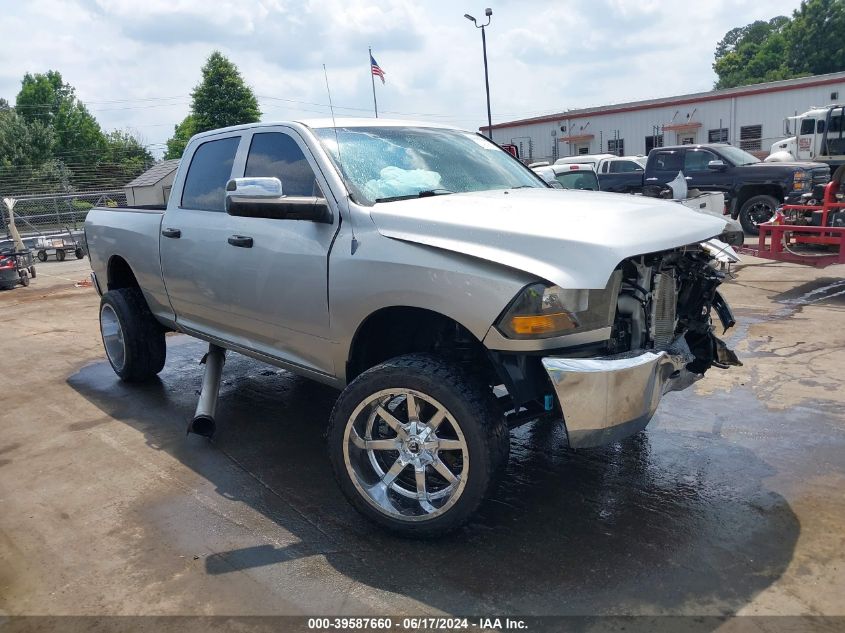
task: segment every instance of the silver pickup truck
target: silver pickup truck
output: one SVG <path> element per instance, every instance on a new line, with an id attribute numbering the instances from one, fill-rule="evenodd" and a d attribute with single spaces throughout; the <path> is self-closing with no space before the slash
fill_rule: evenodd
<path id="1" fill-rule="evenodd" d="M 166 208 L 95 208 L 88 214 L 85 229 L 96 288 L 101 295 L 100 322 L 106 356 L 121 380 L 152 379 L 165 365 L 165 331 L 179 331 L 210 343 L 202 394 L 190 431 L 213 434 L 217 391 L 226 351 L 240 353 L 341 389 L 329 423 L 328 448 L 338 483 L 352 504 L 371 520 L 403 534 L 436 535 L 462 524 L 491 490 L 509 455 L 509 427 L 540 418 L 562 421 L 572 449 L 611 443 L 646 428 L 665 392 L 686 388 L 711 368 L 738 364 L 736 357 L 715 335 L 711 315 L 726 328 L 734 324 L 730 308 L 716 289 L 724 277 L 700 243 L 723 232 L 726 222 L 647 197 L 552 189 L 522 164 L 480 135 L 437 125 L 396 121 L 342 119 L 239 126 L 196 135 L 185 150 Z"/>

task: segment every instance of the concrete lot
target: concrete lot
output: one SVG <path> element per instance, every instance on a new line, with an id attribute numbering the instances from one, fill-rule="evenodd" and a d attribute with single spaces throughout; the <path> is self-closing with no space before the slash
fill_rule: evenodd
<path id="1" fill-rule="evenodd" d="M 169 336 L 168 362 L 159 382 L 138 388 L 121 385 L 104 359 L 97 324 L 98 298 L 92 288 L 75 288 L 74 282 L 87 277 L 87 260 L 41 264 L 32 286 L 0 293 L 0 348 L 3 357 L 0 456 L 0 614 L 492 614 L 845 614 L 845 426 L 842 349 L 845 342 L 845 269 L 836 266 L 822 271 L 749 259 L 725 290 L 742 323 L 729 337 L 746 366 L 725 371 L 715 369 L 693 389 L 667 397 L 647 432 L 612 447 L 575 453 L 562 450 L 562 430 L 549 424 L 522 427 L 512 433 L 512 455 L 504 485 L 470 525 L 451 537 L 420 544 L 391 537 L 371 527 L 348 506 L 333 482 L 322 436 L 335 392 L 250 360 L 229 355 L 215 441 L 184 434 L 200 382 L 203 345 L 183 336 Z"/>

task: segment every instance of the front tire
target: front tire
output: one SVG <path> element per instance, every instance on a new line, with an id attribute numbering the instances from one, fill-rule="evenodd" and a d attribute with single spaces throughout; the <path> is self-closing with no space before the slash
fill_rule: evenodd
<path id="1" fill-rule="evenodd" d="M 779 205 L 778 200 L 772 196 L 766 195 L 757 195 L 750 198 L 743 203 L 739 213 L 739 220 L 745 232 L 751 235 L 759 235 L 759 225 L 770 220 L 774 216 L 775 212 Z"/>
<path id="2" fill-rule="evenodd" d="M 342 393 L 332 412 L 328 434 L 328 448 L 335 475 L 342 491 L 353 506 L 367 518 L 390 530 L 406 536 L 430 537 L 448 532 L 462 525 L 491 491 L 507 460 L 509 449 L 508 428 L 489 387 L 454 364 L 430 355 L 412 354 L 391 359 L 361 374 Z"/>
<path id="3" fill-rule="evenodd" d="M 102 338 L 107 357 L 114 371 L 123 381 L 136 382 L 151 379 L 162 370 L 166 356 L 165 332 L 161 325 L 155 320 L 139 288 L 124 288 L 107 292 L 101 297 L 100 316 L 100 326 Z"/>

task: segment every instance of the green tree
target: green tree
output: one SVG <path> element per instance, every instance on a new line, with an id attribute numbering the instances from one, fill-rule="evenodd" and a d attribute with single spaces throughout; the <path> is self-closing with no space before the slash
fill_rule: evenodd
<path id="1" fill-rule="evenodd" d="M 166 159 L 177 159 L 181 157 L 187 144 L 190 139 L 196 132 L 196 126 L 193 114 L 189 114 L 182 122 L 174 127 L 174 135 L 167 142 L 167 150 L 164 157 Z"/>
<path id="2" fill-rule="evenodd" d="M 218 51 L 214 51 L 209 57 L 202 69 L 202 80 L 192 93 L 192 110 L 197 133 L 213 129 L 258 121 L 261 115 L 255 95 L 245 83 L 236 66 Z"/>
<path id="3" fill-rule="evenodd" d="M 28 122 L 40 121 L 46 125 L 52 125 L 61 108 L 62 104 L 75 99 L 74 90 L 70 85 L 64 82 L 59 72 L 50 70 L 45 73 L 25 74 L 22 82 L 21 89 L 16 98 L 16 111 Z"/>
<path id="4" fill-rule="evenodd" d="M 261 116 L 257 100 L 251 88 L 247 86 L 236 66 L 218 51 L 213 51 L 202 68 L 202 79 L 192 92 L 191 112 L 188 117 L 175 127 L 174 135 L 168 142 L 167 158 L 180 158 L 188 141 L 193 134 L 228 126 L 256 122 Z"/>
<path id="5" fill-rule="evenodd" d="M 819 74 L 837 72 L 845 69 L 845 0 L 804 0 L 799 9 L 794 12 L 793 19 L 785 31 L 790 43 L 787 58 L 787 64 L 798 73 Z"/>
<path id="6" fill-rule="evenodd" d="M 718 77 L 715 87 L 722 88 L 845 70 L 845 0 L 804 0 L 791 17 L 779 16 L 767 21 L 757 21 L 745 26 L 731 29 L 716 46 L 713 68 Z"/>
<path id="7" fill-rule="evenodd" d="M 96 178 L 95 186 L 110 183 L 109 188 L 119 187 L 131 180 L 144 171 L 154 162 L 153 156 L 138 137 L 126 131 L 115 130 L 105 135 L 106 147 L 102 155 L 102 161 L 95 172 Z"/>
<path id="8" fill-rule="evenodd" d="M 784 79 L 794 75 L 785 64 L 787 41 L 783 33 L 789 23 L 789 17 L 778 16 L 768 21 L 759 20 L 745 26 L 731 29 L 717 45 L 713 67 L 718 77 L 715 87 L 719 89 L 754 83 Z"/>
<path id="9" fill-rule="evenodd" d="M 51 70 L 46 73 L 26 74 L 23 79 L 21 89 L 16 98 L 15 111 L 29 124 L 42 124 L 51 128 L 55 138 L 54 155 L 69 164 L 92 164 L 98 162 L 106 146 L 105 136 L 96 120 L 76 97 L 74 88 L 63 81 L 61 73 Z"/>
<path id="10" fill-rule="evenodd" d="M 43 163 L 51 156 L 54 144 L 54 139 L 51 128 L 38 121 L 28 124 L 13 108 L 0 109 L 0 166 L 13 166 L 36 165 Z"/>
<path id="11" fill-rule="evenodd" d="M 107 146 L 106 138 L 96 120 L 82 103 L 76 101 L 62 103 L 52 128 L 56 137 L 55 155 L 69 164 L 77 164 L 90 165 L 101 161 Z"/>
<path id="12" fill-rule="evenodd" d="M 127 131 L 115 130 L 105 135 L 106 149 L 103 156 L 105 160 L 112 163 L 129 162 L 150 163 L 154 160 L 152 155 L 140 139 L 136 136 Z"/>

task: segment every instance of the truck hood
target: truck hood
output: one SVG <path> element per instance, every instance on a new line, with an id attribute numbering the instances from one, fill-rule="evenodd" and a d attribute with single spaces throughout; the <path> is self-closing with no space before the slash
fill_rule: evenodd
<path id="1" fill-rule="evenodd" d="M 466 254 L 527 272 L 565 288 L 581 289 L 604 288 L 617 264 L 628 257 L 660 251 L 705 241 L 722 233 L 726 226 L 725 220 L 692 211 L 676 202 L 634 195 L 547 189 L 514 189 L 446 195 L 376 204 L 369 212 L 380 235 Z"/>
<path id="2" fill-rule="evenodd" d="M 821 168 L 826 169 L 830 169 L 827 165 L 819 162 L 797 161 L 783 161 L 769 162 L 763 161 L 746 165 L 742 165 L 737 168 L 752 170 L 773 170 L 779 168 L 786 168 L 794 170 L 801 169 L 808 171 Z"/>

